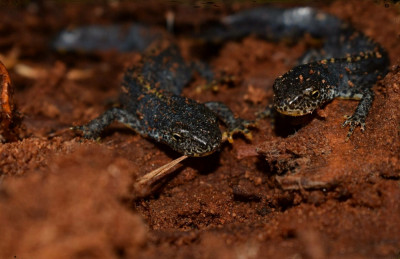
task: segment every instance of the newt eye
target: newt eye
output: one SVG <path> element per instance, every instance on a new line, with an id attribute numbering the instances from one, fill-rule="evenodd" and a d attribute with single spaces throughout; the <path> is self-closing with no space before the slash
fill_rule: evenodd
<path id="1" fill-rule="evenodd" d="M 181 135 L 177 133 L 173 133 L 172 136 L 172 138 L 176 141 L 177 141 L 181 140 L 182 136 Z"/>
<path id="2" fill-rule="evenodd" d="M 313 98 L 317 98 L 321 95 L 320 94 L 319 90 L 315 90 L 311 93 L 311 97 Z"/>

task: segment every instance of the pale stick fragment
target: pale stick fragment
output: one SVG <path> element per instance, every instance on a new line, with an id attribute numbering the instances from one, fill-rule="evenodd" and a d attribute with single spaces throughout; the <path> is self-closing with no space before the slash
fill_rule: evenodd
<path id="1" fill-rule="evenodd" d="M 157 188 L 152 188 L 152 185 L 157 181 L 163 178 L 174 171 L 169 170 L 188 157 L 184 155 L 148 173 L 141 177 L 134 183 L 134 187 L 136 194 L 136 198 L 141 198 L 149 195 Z M 230 143 L 234 142 L 232 136 L 227 136 L 229 135 L 226 131 L 223 135 L 221 142 L 229 141 Z M 248 139 L 251 139 L 251 133 L 245 134 Z"/>
<path id="2" fill-rule="evenodd" d="M 95 75 L 93 69 L 72 69 L 68 71 L 66 75 L 66 78 L 70 80 L 81 80 L 85 79 L 90 78 Z"/>
<path id="3" fill-rule="evenodd" d="M 20 63 L 19 63 L 14 66 L 14 68 L 15 72 L 19 75 L 30 79 L 37 79 L 44 78 L 48 76 L 48 72 L 47 70 L 43 68 L 33 67 L 32 66 Z"/>
<path id="4" fill-rule="evenodd" d="M 163 178 L 173 171 L 169 170 L 188 157 L 184 155 L 148 173 L 138 179 L 135 184 L 135 189 L 138 193 L 139 194 L 137 195 L 142 197 L 151 194 L 152 190 L 151 185 L 161 178 Z"/>
<path id="5" fill-rule="evenodd" d="M 138 179 L 134 185 L 134 187 L 136 194 L 136 198 L 144 197 L 149 195 L 156 189 L 152 185 L 157 181 L 163 178 L 174 171 L 169 170 L 188 157 L 184 155 L 146 174 Z M 229 143 L 233 143 L 233 137 L 232 137 L 235 132 L 232 134 L 228 132 L 223 132 L 221 143 L 228 141 Z M 250 132 L 248 132 L 243 134 L 248 140 L 252 140 L 252 136 Z"/>
<path id="6" fill-rule="evenodd" d="M 174 11 L 173 13 L 170 9 L 169 11 L 167 11 L 165 15 L 166 21 L 166 25 L 168 32 L 173 33 L 174 22 L 175 20 L 175 16 Z"/>
<path id="7" fill-rule="evenodd" d="M 138 184 L 145 184 L 150 181 L 154 180 L 154 181 L 165 176 L 165 173 L 174 166 L 183 160 L 187 158 L 187 156 L 182 156 L 178 158 L 148 173 L 140 178 L 139 177 Z"/>

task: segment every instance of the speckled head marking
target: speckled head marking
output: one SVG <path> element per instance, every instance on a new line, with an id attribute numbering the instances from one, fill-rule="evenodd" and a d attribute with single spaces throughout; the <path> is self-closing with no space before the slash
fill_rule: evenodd
<path id="1" fill-rule="evenodd" d="M 194 130 L 194 125 L 186 124 L 181 124 L 180 122 L 176 122 L 173 128 L 166 132 L 164 132 L 163 141 L 167 144 L 173 149 L 185 155 L 190 156 L 199 157 L 208 155 L 216 151 L 220 145 L 221 141 L 221 133 L 218 128 L 210 130 L 202 126 L 209 126 L 213 127 L 214 125 L 203 125 L 196 130 Z"/>
<path id="2" fill-rule="evenodd" d="M 312 63 L 298 66 L 276 79 L 273 86 L 274 94 L 274 106 L 277 111 L 283 114 L 293 116 L 300 116 L 311 113 L 316 109 L 326 102 L 332 100 L 335 94 L 333 82 L 329 81 L 329 72 L 326 67 L 320 65 L 321 63 L 314 62 Z"/>
<path id="3" fill-rule="evenodd" d="M 176 151 L 184 155 L 197 157 L 209 155 L 217 150 L 221 143 L 222 136 L 216 116 L 202 104 L 200 104 L 193 100 L 179 96 L 172 96 L 168 108 L 168 113 L 163 112 L 163 108 L 159 106 L 160 110 L 156 113 L 152 113 L 147 119 L 152 125 L 153 130 L 150 134 L 151 137 L 166 144 Z M 157 119 L 153 118 L 157 115 Z"/>

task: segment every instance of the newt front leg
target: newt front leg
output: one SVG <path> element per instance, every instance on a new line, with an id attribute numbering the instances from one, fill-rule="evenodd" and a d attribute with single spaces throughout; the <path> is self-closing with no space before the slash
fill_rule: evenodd
<path id="1" fill-rule="evenodd" d="M 360 101 L 353 115 L 347 117 L 345 121 L 342 125 L 342 127 L 349 125 L 349 131 L 347 135 L 346 140 L 348 140 L 354 131 L 357 126 L 361 126 L 361 131 L 365 131 L 365 121 L 372 104 L 374 97 L 374 93 L 370 88 L 366 88 L 362 93 L 361 96 L 362 96 Z M 339 98 L 348 98 L 347 96 L 339 95 Z"/>
<path id="2" fill-rule="evenodd" d="M 243 134 L 247 139 L 251 140 L 252 138 L 251 132 L 249 131 L 248 127 L 253 126 L 254 122 L 240 118 L 235 117 L 233 113 L 229 107 L 224 104 L 220 102 L 207 102 L 203 104 L 208 108 L 215 113 L 219 120 L 221 120 L 227 127 L 227 131 L 223 133 L 223 139 L 227 139 L 231 144 L 233 141 L 233 135 L 239 133 Z"/>

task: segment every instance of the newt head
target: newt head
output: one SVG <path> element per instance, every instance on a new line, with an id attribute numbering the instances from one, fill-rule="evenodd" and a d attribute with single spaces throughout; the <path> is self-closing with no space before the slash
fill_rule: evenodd
<path id="1" fill-rule="evenodd" d="M 190 99 L 180 97 L 176 99 L 172 98 L 178 101 L 169 107 L 169 114 L 165 113 L 163 118 L 166 122 L 162 123 L 165 127 L 161 126 L 162 130 L 160 130 L 161 136 L 160 140 L 176 151 L 184 155 L 195 157 L 199 157 L 208 155 L 216 151 L 221 144 L 222 134 L 219 128 L 218 120 L 214 114 L 207 108 L 204 105 Z"/>
<path id="2" fill-rule="evenodd" d="M 221 143 L 222 135 L 217 123 L 212 124 L 205 122 L 197 125 L 195 124 L 189 124 L 177 122 L 164 137 L 164 141 L 172 148 L 176 151 L 188 156 L 198 157 L 205 156 L 209 155 L 217 150 Z"/>
<path id="3" fill-rule="evenodd" d="M 316 62 L 308 64 L 300 65 L 281 76 L 276 79 L 273 86 L 274 96 L 274 108 L 280 113 L 291 116 L 301 116 L 311 113 L 325 103 L 331 100 L 335 97 L 334 84 L 330 82 L 330 77 L 332 77 L 325 68 L 319 69 L 313 68 Z"/>
<path id="4" fill-rule="evenodd" d="M 216 130 L 218 131 L 204 129 L 199 131 L 193 132 L 189 129 L 185 129 L 184 127 L 180 127 L 171 130 L 170 138 L 168 144 L 175 150 L 188 156 L 198 157 L 205 156 L 209 155 L 217 150 L 221 143 L 221 133 L 218 127 Z"/>

